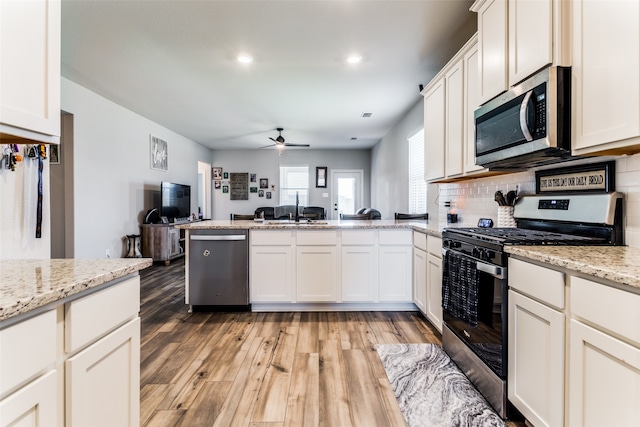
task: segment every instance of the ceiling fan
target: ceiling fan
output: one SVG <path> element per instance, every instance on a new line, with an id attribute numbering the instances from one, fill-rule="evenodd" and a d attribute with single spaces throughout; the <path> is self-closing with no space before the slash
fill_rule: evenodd
<path id="1" fill-rule="evenodd" d="M 272 144 L 267 146 L 259 147 L 262 148 L 266 148 L 275 146 L 279 148 L 292 146 L 295 147 L 310 147 L 310 145 L 308 144 L 296 144 L 286 143 L 284 138 L 283 138 L 281 134 L 284 129 L 282 128 L 276 128 L 276 129 L 279 133 L 278 137 L 274 139 L 275 138 L 268 137 L 276 144 Z"/>

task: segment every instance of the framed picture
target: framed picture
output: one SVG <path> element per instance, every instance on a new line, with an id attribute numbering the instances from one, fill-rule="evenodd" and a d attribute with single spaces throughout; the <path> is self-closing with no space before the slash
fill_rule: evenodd
<path id="1" fill-rule="evenodd" d="M 615 191 L 615 161 L 609 161 L 607 162 L 595 163 L 583 165 L 541 170 L 535 172 L 537 194 L 560 193 L 609 193 Z"/>
<path id="2" fill-rule="evenodd" d="M 168 146 L 167 142 L 159 138 L 150 135 L 150 152 L 151 168 L 157 170 L 168 171 Z"/>
<path id="3" fill-rule="evenodd" d="M 250 193 L 256 193 L 258 192 L 258 188 L 256 187 L 250 187 Z"/>
<path id="4" fill-rule="evenodd" d="M 266 192 L 266 197 L 267 199 L 271 199 L 272 195 L 272 193 L 270 192 Z"/>
<path id="5" fill-rule="evenodd" d="M 264 190 L 259 190 L 258 195 L 260 197 L 264 197 Z"/>
<path id="6" fill-rule="evenodd" d="M 216 180 L 215 182 L 214 180 L 214 188 L 217 189 L 221 189 L 221 182 L 220 180 Z"/>
<path id="7" fill-rule="evenodd" d="M 316 167 L 316 188 L 326 188 L 327 186 L 327 167 Z"/>
<path id="8" fill-rule="evenodd" d="M 223 179 L 229 179 L 229 174 L 228 172 L 224 172 L 223 175 Z"/>
<path id="9" fill-rule="evenodd" d="M 60 162 L 60 146 L 57 144 L 50 144 L 49 147 L 49 152 L 50 164 L 59 164 Z"/>
<path id="10" fill-rule="evenodd" d="M 260 188 L 263 189 L 268 189 L 268 179 L 264 178 L 261 178 L 260 181 Z"/>
<path id="11" fill-rule="evenodd" d="M 213 167 L 212 170 L 212 179 L 215 180 L 221 180 L 223 175 L 223 168 L 221 167 Z"/>
<path id="12" fill-rule="evenodd" d="M 224 185 L 223 187 L 222 185 L 222 192 L 225 193 L 229 193 L 229 187 L 228 185 Z"/>
<path id="13" fill-rule="evenodd" d="M 251 173 L 250 176 L 250 182 L 256 182 L 257 175 L 255 173 Z"/>

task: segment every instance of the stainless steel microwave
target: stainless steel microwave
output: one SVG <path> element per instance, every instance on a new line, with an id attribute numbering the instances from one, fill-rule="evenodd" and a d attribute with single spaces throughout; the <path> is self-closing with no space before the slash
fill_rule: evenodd
<path id="1" fill-rule="evenodd" d="M 475 147 L 476 163 L 490 169 L 523 169 L 564 160 L 571 158 L 571 67 L 547 67 L 533 76 L 483 105 L 475 111 Z"/>

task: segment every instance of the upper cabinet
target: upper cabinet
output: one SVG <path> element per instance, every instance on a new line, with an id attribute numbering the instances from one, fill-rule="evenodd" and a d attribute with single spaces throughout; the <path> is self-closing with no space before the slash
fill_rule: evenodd
<path id="1" fill-rule="evenodd" d="M 0 1 L 0 48 L 2 55 L 0 66 L 0 131 L 3 140 L 15 137 L 48 143 L 58 143 L 60 134 L 60 75 L 61 27 L 61 0 Z"/>
<path id="2" fill-rule="evenodd" d="M 566 33 L 570 27 L 568 23 L 570 2 L 558 0 L 477 0 L 470 9 L 478 13 L 479 51 L 480 104 L 485 103 L 549 64 L 560 65 L 568 65 L 569 39 Z"/>
<path id="3" fill-rule="evenodd" d="M 459 178 L 485 169 L 475 164 L 475 136 L 474 111 L 479 105 L 478 78 L 478 58 L 477 37 L 473 36 L 465 45 L 425 88 L 423 92 L 424 98 L 425 179 L 431 182 Z"/>
<path id="4" fill-rule="evenodd" d="M 573 11 L 573 62 L 572 69 L 574 116 L 572 133 L 574 154 L 627 154 L 640 152 L 640 1 L 598 2 L 597 1 L 572 1 Z"/>

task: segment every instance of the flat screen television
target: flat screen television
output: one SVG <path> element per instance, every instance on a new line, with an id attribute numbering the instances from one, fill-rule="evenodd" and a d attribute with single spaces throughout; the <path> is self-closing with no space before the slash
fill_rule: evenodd
<path id="1" fill-rule="evenodd" d="M 167 218 L 170 222 L 174 222 L 186 219 L 191 216 L 191 203 L 190 186 L 181 184 L 166 182 L 161 182 L 161 211 L 160 215 Z"/>

